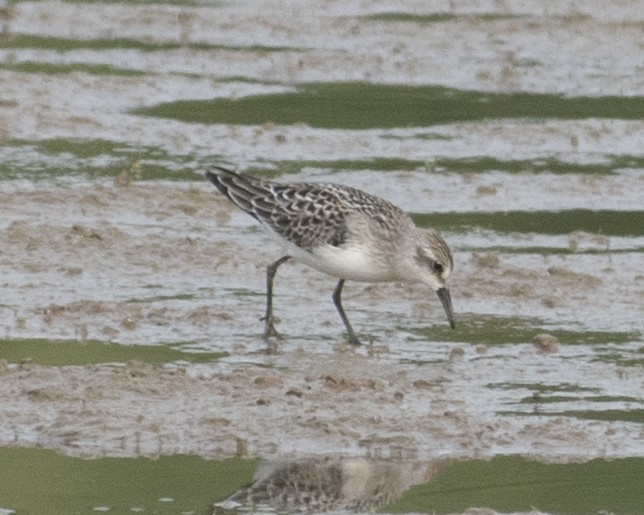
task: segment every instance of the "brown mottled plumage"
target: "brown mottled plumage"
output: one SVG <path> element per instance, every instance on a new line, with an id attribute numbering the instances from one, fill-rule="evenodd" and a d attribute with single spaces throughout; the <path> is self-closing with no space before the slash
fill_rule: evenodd
<path id="1" fill-rule="evenodd" d="M 440 462 L 430 463 L 354 458 L 319 457 L 290 462 L 262 463 L 252 484 L 241 489 L 227 499 L 214 505 L 214 514 L 234 512 L 316 513 L 335 511 L 373 513 L 397 500 L 414 484 L 420 484 L 431 480 L 442 467 Z"/>

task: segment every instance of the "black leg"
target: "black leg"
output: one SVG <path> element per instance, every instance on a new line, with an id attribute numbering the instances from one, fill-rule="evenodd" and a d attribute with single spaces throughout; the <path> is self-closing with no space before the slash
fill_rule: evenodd
<path id="1" fill-rule="evenodd" d="M 266 278 L 267 282 L 266 299 L 266 314 L 262 319 L 265 323 L 264 337 L 267 341 L 270 337 L 280 337 L 274 326 L 274 321 L 272 305 L 273 289 L 273 279 L 279 266 L 291 258 L 290 256 L 284 256 L 267 267 L 267 271 Z"/>
<path id="2" fill-rule="evenodd" d="M 361 343 L 355 334 L 341 304 L 341 294 L 345 279 L 340 279 L 334 292 L 332 297 L 335 305 L 340 315 L 348 333 L 349 339 L 349 343 L 353 345 L 359 345 Z"/>

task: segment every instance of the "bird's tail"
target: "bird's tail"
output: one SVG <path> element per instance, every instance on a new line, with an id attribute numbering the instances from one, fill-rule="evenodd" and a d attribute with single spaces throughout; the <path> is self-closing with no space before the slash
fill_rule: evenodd
<path id="1" fill-rule="evenodd" d="M 256 210 L 256 203 L 258 199 L 264 197 L 267 192 L 267 187 L 261 180 L 220 167 L 215 167 L 205 172 L 206 178 L 211 182 L 225 195 L 240 208 L 255 218 L 259 220 Z"/>

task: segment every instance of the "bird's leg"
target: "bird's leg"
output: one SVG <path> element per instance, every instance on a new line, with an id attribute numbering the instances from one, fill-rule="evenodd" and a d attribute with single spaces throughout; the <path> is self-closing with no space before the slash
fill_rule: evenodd
<path id="1" fill-rule="evenodd" d="M 274 327 L 274 321 L 272 305 L 273 289 L 273 279 L 279 266 L 291 258 L 290 256 L 284 256 L 267 267 L 266 282 L 267 280 L 266 299 L 266 312 L 264 317 L 259 320 L 265 321 L 264 339 L 267 340 L 271 337 L 281 337 Z"/>
<path id="2" fill-rule="evenodd" d="M 360 345 L 361 343 L 355 334 L 349 321 L 345 313 L 341 303 L 341 294 L 345 279 L 340 279 L 334 292 L 332 297 L 335 305 L 340 315 L 348 333 L 349 339 L 349 343 L 353 345 Z"/>

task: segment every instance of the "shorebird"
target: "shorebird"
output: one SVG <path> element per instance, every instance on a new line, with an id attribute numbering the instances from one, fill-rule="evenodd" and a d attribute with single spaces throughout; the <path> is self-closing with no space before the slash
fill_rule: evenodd
<path id="1" fill-rule="evenodd" d="M 341 295 L 345 281 L 425 283 L 435 290 L 443 306 L 450 326 L 455 327 L 451 298 L 446 283 L 453 270 L 453 260 L 449 247 L 435 230 L 418 228 L 404 211 L 387 201 L 357 189 L 340 185 L 323 183 L 281 183 L 264 180 L 219 167 L 206 171 L 206 178 L 235 204 L 258 221 L 279 239 L 285 250 L 285 255 L 268 266 L 266 277 L 266 305 L 264 338 L 280 337 L 274 326 L 273 305 L 273 281 L 278 267 L 292 258 L 317 270 L 339 279 L 332 299 L 348 333 L 349 344 L 359 345 L 360 341 L 354 331 L 342 306 Z"/>
<path id="2" fill-rule="evenodd" d="M 227 499 L 215 504 L 213 513 L 299 513 L 346 512 L 373 513 L 399 499 L 411 486 L 431 481 L 445 467 L 443 462 L 424 462 L 355 458 L 317 457 L 288 462 L 264 462 L 260 464 L 252 484 L 242 488 Z"/>

